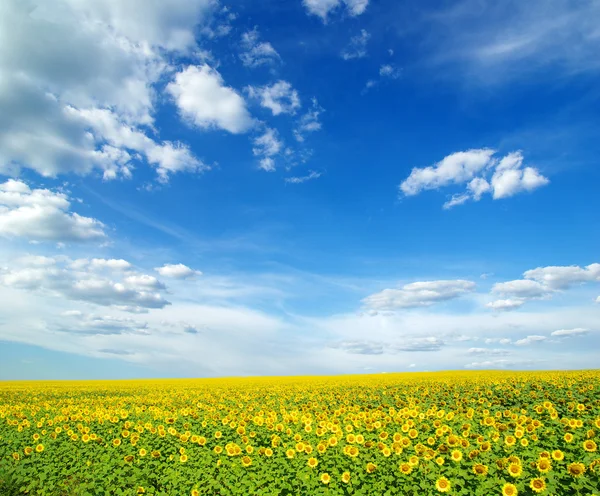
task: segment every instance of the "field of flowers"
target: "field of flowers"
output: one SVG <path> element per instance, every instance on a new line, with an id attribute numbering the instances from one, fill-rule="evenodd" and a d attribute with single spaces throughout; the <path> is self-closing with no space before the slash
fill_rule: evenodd
<path id="1" fill-rule="evenodd" d="M 470 372 L 357 376 L 91 382 L 24 382 L 0 383 L 0 495 L 35 494 L 60 495 L 346 495 L 560 495 L 600 495 L 600 371 L 526 373 Z"/>

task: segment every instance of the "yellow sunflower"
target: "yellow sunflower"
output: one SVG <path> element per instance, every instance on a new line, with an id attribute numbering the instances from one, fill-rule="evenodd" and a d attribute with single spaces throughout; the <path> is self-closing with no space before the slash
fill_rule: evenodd
<path id="1" fill-rule="evenodd" d="M 346 483 L 346 484 L 350 482 L 350 480 L 351 476 L 349 472 L 344 472 L 342 475 L 342 482 Z"/>
<path id="2" fill-rule="evenodd" d="M 535 478 L 530 481 L 530 486 L 533 491 L 537 493 L 539 493 L 543 492 L 546 488 L 546 484 L 543 478 Z"/>
<path id="3" fill-rule="evenodd" d="M 575 462 L 568 465 L 567 469 L 570 475 L 574 477 L 580 477 L 585 471 L 585 465 L 582 463 Z"/>
<path id="4" fill-rule="evenodd" d="M 331 480 L 331 478 L 329 474 L 327 473 L 322 473 L 320 479 L 323 484 L 329 484 L 329 483 Z"/>
<path id="5" fill-rule="evenodd" d="M 513 484 L 509 483 L 505 483 L 503 487 L 502 488 L 502 496 L 516 496 L 518 495 L 518 491 L 517 487 Z"/>
<path id="6" fill-rule="evenodd" d="M 450 482 L 447 478 L 443 477 L 441 477 L 436 481 L 436 485 L 435 486 L 437 491 L 440 492 L 446 492 L 450 491 L 451 487 L 451 483 Z"/>
<path id="7" fill-rule="evenodd" d="M 537 463 L 537 467 L 540 472 L 545 473 L 550 471 L 552 467 L 550 460 L 546 458 L 541 458 Z"/>
<path id="8" fill-rule="evenodd" d="M 522 470 L 523 470 L 520 464 L 515 463 L 511 463 L 508 468 L 508 473 L 513 477 L 518 477 L 522 474 Z"/>

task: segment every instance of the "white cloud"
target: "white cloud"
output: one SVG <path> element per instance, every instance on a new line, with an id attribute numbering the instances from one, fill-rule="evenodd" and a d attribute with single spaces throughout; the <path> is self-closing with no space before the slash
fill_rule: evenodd
<path id="1" fill-rule="evenodd" d="M 300 118 L 297 126 L 294 131 L 294 135 L 297 141 L 302 142 L 305 140 L 305 134 L 314 132 L 320 130 L 322 126 L 319 119 L 320 115 L 325 110 L 319 105 L 317 100 L 314 97 L 311 102 L 311 108 L 304 114 Z"/>
<path id="2" fill-rule="evenodd" d="M 511 152 L 499 160 L 493 157 L 495 150 L 485 148 L 453 153 L 432 166 L 421 168 L 413 168 L 408 178 L 401 183 L 400 190 L 405 196 L 414 196 L 425 190 L 437 189 L 454 184 L 463 184 L 468 182 L 466 192 L 453 195 L 451 199 L 442 206 L 445 210 L 465 203 L 470 200 L 479 201 L 484 193 L 491 192 L 494 199 L 499 199 L 509 197 L 524 191 L 531 191 L 549 183 L 548 179 L 544 177 L 535 169 L 531 167 L 522 168 L 523 158 L 521 152 Z M 484 177 L 489 171 L 493 171 L 490 182 Z"/>
<path id="3" fill-rule="evenodd" d="M 513 152 L 504 157 L 497 165 L 491 180 L 491 186 L 493 190 L 493 198 L 497 199 L 509 197 L 523 191 L 532 191 L 540 187 L 548 184 L 549 180 L 543 176 L 535 169 L 531 167 L 521 168 L 523 163 L 523 155 L 519 152 Z"/>
<path id="4" fill-rule="evenodd" d="M 52 191 L 47 189 L 30 189 L 28 185 L 21 181 L 10 179 L 4 183 L 0 183 L 0 235 L 7 237 L 22 237 L 36 241 L 60 241 L 64 242 L 101 240 L 106 238 L 105 227 L 100 221 L 70 211 L 71 205 L 69 198 L 65 193 Z"/>
<path id="5" fill-rule="evenodd" d="M 274 171 L 276 167 L 275 160 L 272 158 L 276 155 L 279 154 L 283 147 L 283 142 L 279 139 L 277 131 L 271 128 L 266 128 L 265 132 L 253 140 L 253 155 L 261 157 L 259 164 L 260 169 L 270 172 Z"/>
<path id="6" fill-rule="evenodd" d="M 319 178 L 322 174 L 318 172 L 314 171 L 309 171 L 309 174 L 305 176 L 297 176 L 293 177 L 285 178 L 285 182 L 287 183 L 296 184 L 300 184 L 305 182 L 311 180 Z"/>
<path id="7" fill-rule="evenodd" d="M 540 267 L 531 270 L 525 271 L 523 275 L 524 279 L 509 281 L 495 284 L 492 289 L 493 293 L 510 297 L 508 299 L 495 301 L 487 304 L 489 308 L 500 310 L 509 310 L 520 307 L 529 300 L 544 299 L 551 298 L 556 292 L 569 289 L 573 285 L 600 281 L 600 264 L 594 263 L 585 267 L 573 266 L 556 266 Z"/>
<path id="8" fill-rule="evenodd" d="M 169 68 L 168 55 L 187 53 L 195 44 L 194 28 L 212 10 L 213 2 L 203 0 L 146 3 L 138 0 L 130 2 L 65 0 L 30 2 L 7 0 L 0 4 L 0 130 L 0 174 L 17 175 L 22 168 L 29 168 L 46 177 L 69 172 L 87 174 L 96 169 L 104 172 L 106 180 L 114 177 L 119 173 L 127 177 L 131 171 L 127 165 L 131 157 L 126 151 L 109 145 L 100 136 L 89 133 L 88 127 L 68 110 L 109 109 L 124 123 L 134 129 L 152 124 L 156 92 L 155 85 Z"/>
<path id="9" fill-rule="evenodd" d="M 499 294 L 508 295 L 525 298 L 537 298 L 542 297 L 548 294 L 548 288 L 536 281 L 528 280 L 515 280 L 494 284 L 492 291 Z"/>
<path id="10" fill-rule="evenodd" d="M 567 337 L 584 335 L 589 333 L 589 329 L 581 328 L 575 328 L 571 329 L 564 329 L 553 331 L 550 336 L 559 337 Z"/>
<path id="11" fill-rule="evenodd" d="M 126 270 L 131 269 L 131 265 L 128 261 L 121 259 L 106 259 L 94 258 L 90 260 L 88 259 L 80 259 L 76 260 L 71 264 L 71 268 L 85 268 L 86 266 L 92 269 L 103 270 L 101 269 L 118 270 Z"/>
<path id="12" fill-rule="evenodd" d="M 380 66 L 380 67 L 377 79 L 372 79 L 368 80 L 361 94 L 365 94 L 368 90 L 378 85 L 382 82 L 386 80 L 394 80 L 399 79 L 402 73 L 401 69 L 397 67 L 393 64 L 384 64 Z"/>
<path id="13" fill-rule="evenodd" d="M 530 335 L 525 338 L 515 341 L 514 345 L 521 346 L 525 346 L 544 341 L 547 339 L 545 336 L 535 335 Z"/>
<path id="14" fill-rule="evenodd" d="M 525 360 L 527 359 L 520 360 L 497 359 L 493 360 L 489 360 L 480 362 L 473 362 L 465 365 L 465 368 L 472 369 L 504 369 L 513 367 L 514 368 L 528 368 L 540 363 L 540 360 Z"/>
<path id="15" fill-rule="evenodd" d="M 378 310 L 393 310 L 405 308 L 412 308 L 432 305 L 436 303 L 453 299 L 468 293 L 475 289 L 475 283 L 471 281 L 461 280 L 440 280 L 436 281 L 417 282 L 408 284 L 399 289 L 387 289 L 369 296 L 362 300 L 368 308 Z"/>
<path id="16" fill-rule="evenodd" d="M 264 157 L 266 158 L 262 158 L 259 162 L 259 168 L 267 172 L 272 172 L 276 170 L 275 162 L 273 158 L 269 157 Z"/>
<path id="17" fill-rule="evenodd" d="M 342 51 L 341 55 L 344 60 L 349 60 L 361 58 L 365 57 L 367 54 L 367 43 L 371 35 L 363 28 L 359 34 L 352 37 L 348 46 Z"/>
<path id="18" fill-rule="evenodd" d="M 180 264 L 166 264 L 161 267 L 154 268 L 160 275 L 164 277 L 168 277 L 178 279 L 188 279 L 193 278 L 197 276 L 202 275 L 202 272 L 192 269 L 184 264 L 178 263 Z"/>
<path id="19" fill-rule="evenodd" d="M 562 0 L 533 0 L 529 2 L 511 1 L 500 3 L 473 0 L 460 0 L 427 16 L 426 25 L 421 27 L 428 35 L 427 46 L 432 47 L 431 60 L 437 67 L 451 65 L 454 70 L 438 70 L 437 73 L 454 74 L 466 78 L 471 82 L 495 85 L 530 77 L 539 78 L 542 70 L 546 78 L 571 76 L 599 71 L 600 63 L 595 55 L 600 49 L 600 37 L 597 29 L 600 10 L 594 1 L 570 2 Z M 473 23 L 475 11 L 479 19 L 486 19 L 485 23 Z"/>
<path id="20" fill-rule="evenodd" d="M 595 301 L 596 303 L 600 304 L 600 296 L 598 296 Z"/>
<path id="21" fill-rule="evenodd" d="M 13 262 L 10 268 L 5 267 L 0 270 L 0 284 L 10 287 L 46 295 L 105 306 L 144 308 L 162 308 L 171 303 L 163 298 L 159 291 L 166 288 L 153 277 L 141 274 L 118 275 L 119 279 L 115 279 L 99 275 L 90 268 L 91 264 L 74 264 L 67 257 L 54 257 L 55 263 L 41 266 L 37 263 L 28 263 L 27 259 L 20 259 Z"/>
<path id="22" fill-rule="evenodd" d="M 369 0 L 302 0 L 305 7 L 310 14 L 319 16 L 325 22 L 327 22 L 328 15 L 333 11 L 340 7 L 342 4 L 346 6 L 347 11 L 350 16 L 357 16 L 363 14 L 368 5 Z"/>
<path id="23" fill-rule="evenodd" d="M 105 166 L 104 179 L 113 179 L 119 172 L 128 174 L 128 164 L 130 157 L 125 150 L 143 153 L 148 163 L 155 165 L 160 179 L 164 182 L 168 180 L 168 174 L 183 171 L 194 172 L 208 169 L 209 167 L 193 156 L 188 147 L 180 143 L 174 143 L 167 141 L 160 144 L 151 139 L 142 132 L 120 121 L 117 115 L 107 109 L 90 109 L 80 110 L 69 106 L 65 110 L 72 118 L 80 121 L 93 130 L 96 141 L 105 141 L 111 145 L 112 149 L 125 154 L 123 163 Z"/>
<path id="24" fill-rule="evenodd" d="M 61 314 L 68 319 L 56 320 L 50 324 L 50 329 L 54 331 L 72 334 L 89 335 L 117 335 L 133 333 L 145 335 L 149 333 L 148 323 L 125 317 L 106 316 L 108 315 L 100 316 L 92 314 L 86 314 L 80 311 L 68 311 Z"/>
<path id="25" fill-rule="evenodd" d="M 240 54 L 240 58 L 244 66 L 251 67 L 257 67 L 263 65 L 273 64 L 281 59 L 278 53 L 269 42 L 260 42 L 259 39 L 260 36 L 256 27 L 253 30 L 243 33 L 241 45 L 243 50 Z"/>
<path id="26" fill-rule="evenodd" d="M 511 310 L 521 307 L 525 301 L 521 299 L 504 299 L 500 300 L 496 300 L 488 303 L 485 306 L 494 310 L 502 311 Z"/>
<path id="27" fill-rule="evenodd" d="M 133 274 L 135 275 L 130 275 L 124 278 L 124 282 L 131 287 L 136 289 L 147 290 L 152 290 L 157 291 L 166 289 L 166 286 L 154 277 L 146 274 Z"/>
<path id="28" fill-rule="evenodd" d="M 254 155 L 270 157 L 279 154 L 283 146 L 283 142 L 279 140 L 278 134 L 276 130 L 272 128 L 266 128 L 264 133 L 253 140 L 254 146 L 253 151 Z"/>
<path id="29" fill-rule="evenodd" d="M 366 341 L 343 341 L 331 344 L 330 348 L 340 349 L 349 354 L 366 355 L 396 354 L 402 352 L 432 352 L 440 350 L 445 344 L 443 341 L 435 337 L 426 337 L 422 338 L 406 338 L 402 340 L 387 343 Z"/>
<path id="30" fill-rule="evenodd" d="M 469 348 L 467 351 L 468 354 L 477 355 L 489 355 L 504 356 L 512 354 L 509 350 L 499 349 L 476 348 Z"/>
<path id="31" fill-rule="evenodd" d="M 248 111 L 244 98 L 232 88 L 225 85 L 222 77 L 217 71 L 206 64 L 198 66 L 189 66 L 176 74 L 174 80 L 167 85 L 166 90 L 174 99 L 183 118 L 199 128 L 206 129 L 223 129 L 235 134 L 247 132 L 255 124 Z"/>
<path id="32" fill-rule="evenodd" d="M 504 345 L 511 344 L 511 340 L 507 338 L 486 338 L 485 340 L 485 344 L 499 343 Z"/>
<path id="33" fill-rule="evenodd" d="M 300 106 L 300 101 L 297 90 L 293 89 L 291 84 L 286 81 L 280 80 L 272 84 L 261 87 L 248 86 L 246 90 L 251 98 L 257 98 L 260 102 L 261 106 L 270 110 L 273 115 L 286 114 L 294 114 Z"/>
<path id="34" fill-rule="evenodd" d="M 546 286 L 551 289 L 557 290 L 566 289 L 573 285 L 588 282 L 600 281 L 600 263 L 594 263 L 585 267 L 573 266 L 556 266 L 540 267 L 527 271 L 523 274 L 526 279 L 530 279 Z"/>
<path id="35" fill-rule="evenodd" d="M 411 196 L 419 194 L 423 190 L 435 189 L 452 184 L 459 184 L 470 180 L 484 169 L 492 164 L 492 157 L 495 152 L 491 149 L 473 149 L 465 152 L 455 152 L 432 166 L 424 168 L 413 168 L 409 176 L 400 186 L 401 191 L 407 196 Z"/>

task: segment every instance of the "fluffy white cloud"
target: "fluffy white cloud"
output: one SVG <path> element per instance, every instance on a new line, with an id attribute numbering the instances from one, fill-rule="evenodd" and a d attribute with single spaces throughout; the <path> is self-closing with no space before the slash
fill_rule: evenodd
<path id="1" fill-rule="evenodd" d="M 521 299 L 500 299 L 502 300 L 497 300 L 487 303 L 485 306 L 494 310 L 502 311 L 511 310 L 521 307 L 525 301 Z"/>
<path id="2" fill-rule="evenodd" d="M 408 178 L 400 184 L 400 189 L 407 196 L 411 196 L 419 194 L 423 190 L 435 189 L 452 184 L 456 184 L 463 183 L 470 180 L 485 168 L 490 166 L 494 152 L 492 149 L 474 149 L 463 152 L 456 152 L 447 156 L 439 162 L 431 166 L 423 168 L 413 168 Z"/>
<path id="3" fill-rule="evenodd" d="M 255 98 L 259 100 L 261 106 L 270 110 L 273 115 L 286 114 L 294 114 L 300 106 L 300 100 L 297 92 L 288 81 L 279 80 L 273 84 L 261 87 L 248 86 L 246 90 L 251 98 Z"/>
<path id="4" fill-rule="evenodd" d="M 7 237 L 22 237 L 36 241 L 56 241 L 63 242 L 100 240 L 106 238 L 105 227 L 100 221 L 70 211 L 71 203 L 67 194 L 46 189 L 31 189 L 25 182 L 10 179 L 4 183 L 0 183 L 0 235 Z"/>
<path id="5" fill-rule="evenodd" d="M 548 292 L 548 288 L 536 281 L 528 280 L 514 280 L 501 283 L 496 283 L 492 289 L 493 292 L 505 295 L 510 295 L 523 298 L 537 298 L 545 296 Z"/>
<path id="6" fill-rule="evenodd" d="M 352 37 L 348 46 L 342 51 L 341 55 L 344 60 L 348 60 L 362 58 L 367 55 L 367 49 L 366 47 L 371 35 L 363 28 L 359 34 Z"/>
<path id="7" fill-rule="evenodd" d="M 523 191 L 531 191 L 540 187 L 548 184 L 549 180 L 540 174 L 535 168 L 529 167 L 522 168 L 523 160 L 523 155 L 519 152 L 513 152 L 502 158 L 496 167 L 491 180 L 491 187 L 493 190 L 493 198 L 497 199 L 509 197 Z"/>
<path id="8" fill-rule="evenodd" d="M 124 271 L 132 268 L 132 265 L 128 261 L 121 259 L 106 259 L 95 258 L 91 259 L 76 259 L 69 264 L 69 268 L 77 270 L 99 270 Z M 54 265 L 56 259 L 49 258 Z"/>
<path id="9" fill-rule="evenodd" d="M 511 297 L 507 299 L 494 301 L 485 305 L 490 308 L 498 310 L 509 310 L 520 307 L 526 302 L 530 300 L 551 298 L 558 291 L 569 289 L 573 285 L 600 281 L 600 264 L 594 263 L 585 267 L 573 266 L 556 266 L 540 267 L 526 271 L 523 275 L 524 279 L 509 281 L 495 284 L 492 289 L 492 293 Z"/>
<path id="10" fill-rule="evenodd" d="M 391 310 L 429 306 L 439 302 L 445 301 L 459 297 L 474 290 L 476 285 L 473 281 L 459 280 L 440 280 L 436 281 L 417 282 L 408 284 L 399 289 L 387 289 L 369 296 L 362 300 L 367 307 L 374 310 Z"/>
<path id="11" fill-rule="evenodd" d="M 551 289 L 556 290 L 566 289 L 573 285 L 587 282 L 600 281 L 600 263 L 594 263 L 585 267 L 573 266 L 554 266 L 540 267 L 527 271 L 523 274 L 526 279 L 530 279 L 546 286 Z"/>
<path id="12" fill-rule="evenodd" d="M 413 168 L 408 178 L 400 184 L 400 191 L 407 196 L 414 196 L 425 190 L 438 189 L 450 185 L 468 183 L 466 192 L 453 195 L 451 199 L 442 206 L 445 210 L 465 203 L 470 200 L 479 201 L 484 193 L 491 193 L 494 199 L 506 198 L 524 191 L 531 191 L 549 183 L 548 179 L 541 175 L 537 169 L 530 167 L 523 168 L 523 157 L 521 152 L 511 152 L 499 160 L 494 157 L 495 150 L 485 148 L 453 153 L 432 166 L 421 168 Z M 491 173 L 491 177 L 488 182 L 485 175 Z"/>
<path id="13" fill-rule="evenodd" d="M 202 272 L 192 269 L 184 264 L 178 263 L 180 264 L 166 264 L 160 267 L 154 269 L 163 277 L 168 277 L 176 279 L 188 279 L 193 278 L 197 276 L 202 275 Z"/>
<path id="14" fill-rule="evenodd" d="M 46 177 L 68 172 L 86 174 L 95 169 L 104 170 L 106 179 L 113 177 L 119 172 L 126 176 L 130 173 L 127 164 L 131 158 L 125 150 L 108 145 L 100 136 L 89 133 L 87 126 L 67 109 L 110 109 L 120 120 L 133 128 L 152 124 L 156 95 L 154 86 L 169 68 L 166 54 L 187 54 L 195 44 L 194 28 L 214 6 L 212 1 L 202 0 L 146 3 L 138 0 L 129 2 L 107 1 L 58 0 L 52 3 L 46 0 L 30 1 L 7 0 L 0 4 L 0 173 L 15 175 L 23 168 L 32 169 Z"/>
<path id="15" fill-rule="evenodd" d="M 116 114 L 107 109 L 88 109 L 80 110 L 68 106 L 65 110 L 72 118 L 80 121 L 93 130 L 96 141 L 104 141 L 110 144 L 118 152 L 125 153 L 123 162 L 113 161 L 113 165 L 109 164 L 104 168 L 104 179 L 113 179 L 119 173 L 130 175 L 127 167 L 130 157 L 126 150 L 143 153 L 148 163 L 155 165 L 160 179 L 164 182 L 168 180 L 169 174 L 182 171 L 194 172 L 208 169 L 209 167 L 193 156 L 188 147 L 180 143 L 174 143 L 167 141 L 159 144 L 140 131 L 119 120 Z"/>
<path id="16" fill-rule="evenodd" d="M 550 336 L 559 337 L 567 337 L 584 335 L 589 333 L 589 329 L 581 328 L 575 328 L 571 329 L 564 329 L 553 331 Z"/>
<path id="17" fill-rule="evenodd" d="M 250 67 L 258 67 L 258 66 L 271 64 L 280 61 L 280 56 L 269 42 L 263 42 L 259 41 L 260 36 L 256 27 L 253 30 L 243 33 L 241 43 L 242 51 L 240 54 L 240 58 L 245 66 Z"/>
<path id="18" fill-rule="evenodd" d="M 507 344 L 511 344 L 511 340 L 507 338 L 486 338 L 485 340 L 485 344 L 489 344 L 496 343 L 507 345 Z"/>
<path id="19" fill-rule="evenodd" d="M 514 345 L 521 346 L 525 346 L 544 341 L 547 339 L 545 336 L 537 335 L 530 335 L 525 338 L 515 341 Z"/>
<path id="20" fill-rule="evenodd" d="M 294 131 L 294 135 L 297 141 L 302 142 L 305 140 L 305 134 L 314 132 L 320 130 L 322 126 L 319 118 L 320 114 L 324 112 L 324 110 L 318 103 L 317 99 L 313 98 L 311 102 L 311 108 L 304 114 L 300 118 L 296 128 Z"/>
<path id="21" fill-rule="evenodd" d="M 344 4 L 349 15 L 354 16 L 362 15 L 367 7 L 370 0 L 302 0 L 305 7 L 310 14 L 319 16 L 325 23 L 330 13 Z"/>
<path id="22" fill-rule="evenodd" d="M 173 97 L 182 117 L 197 127 L 204 129 L 223 129 L 235 134 L 247 132 L 255 124 L 248 111 L 244 98 L 232 88 L 225 85 L 221 74 L 206 64 L 198 66 L 189 66 L 176 74 L 174 80 L 167 85 L 166 91 Z"/>
<path id="23" fill-rule="evenodd" d="M 151 276 L 140 274 L 129 274 L 124 277 L 121 270 L 116 270 L 118 279 L 99 275 L 93 268 L 91 263 L 85 264 L 81 263 L 75 264 L 66 257 L 54 257 L 54 264 L 41 265 L 28 259 L 19 259 L 13 262 L 10 268 L 5 267 L 0 270 L 0 284 L 9 287 L 72 300 L 81 301 L 103 306 L 127 307 L 147 309 L 152 308 L 162 308 L 171 303 L 163 298 L 159 291 L 165 289 L 164 285 Z"/>

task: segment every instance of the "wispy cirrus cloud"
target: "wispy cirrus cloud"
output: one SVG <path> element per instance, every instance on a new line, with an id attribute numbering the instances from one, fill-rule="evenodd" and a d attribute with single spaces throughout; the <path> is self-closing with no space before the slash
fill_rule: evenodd
<path id="1" fill-rule="evenodd" d="M 469 77 L 469 81 L 492 85 L 502 84 L 518 79 L 533 77 L 543 71 L 551 77 L 562 78 L 600 70 L 600 63 L 594 55 L 600 48 L 600 35 L 597 27 L 600 16 L 600 6 L 593 0 L 570 2 L 566 0 L 536 0 L 526 3 L 510 0 L 501 4 L 489 1 L 461 0 L 448 7 L 430 12 L 422 18 L 423 27 L 427 27 L 428 36 L 424 45 L 429 49 L 430 62 L 437 67 L 455 65 L 462 67 L 459 71 L 440 71 L 446 78 L 452 74 Z M 486 19 L 486 23 L 476 22 L 481 19 Z"/>

